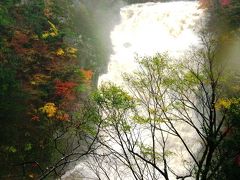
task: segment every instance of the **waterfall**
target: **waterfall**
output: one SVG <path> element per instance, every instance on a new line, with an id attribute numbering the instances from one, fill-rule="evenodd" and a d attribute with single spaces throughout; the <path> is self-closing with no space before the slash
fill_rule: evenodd
<path id="1" fill-rule="evenodd" d="M 114 51 L 110 58 L 107 74 L 102 75 L 99 79 L 99 85 L 107 81 L 111 81 L 121 86 L 121 74 L 126 72 L 129 73 L 133 72 L 136 68 L 135 57 L 136 55 L 143 56 L 151 56 L 157 53 L 166 52 L 175 57 L 180 57 L 190 46 L 198 44 L 199 39 L 196 34 L 195 29 L 197 22 L 201 24 L 200 19 L 203 10 L 198 8 L 199 6 L 198 2 L 186 2 L 182 1 L 180 2 L 158 3 L 147 3 L 128 6 L 121 9 L 121 23 L 114 28 L 111 34 L 112 45 Z"/>
<path id="2" fill-rule="evenodd" d="M 192 46 L 198 45 L 200 41 L 197 35 L 197 24 L 200 24 L 203 16 L 203 10 L 199 8 L 198 2 L 178 1 L 179 2 L 157 3 L 147 3 L 130 5 L 122 8 L 120 13 L 121 17 L 121 23 L 115 26 L 111 33 L 111 37 L 113 50 L 108 67 L 107 73 L 99 77 L 98 86 L 109 81 L 119 86 L 125 87 L 122 77 L 122 73 L 131 73 L 139 67 L 135 61 L 136 55 L 141 56 L 152 56 L 157 53 L 166 52 L 171 56 L 176 57 L 181 57 Z M 82 162 L 64 176 L 64 179 L 99 179 L 83 164 L 86 162 Z M 179 171 L 183 170 L 182 165 L 179 159 L 171 161 L 172 166 L 178 167 Z M 135 179 L 126 173 L 121 174 L 121 178 L 125 180 Z M 109 170 L 109 175 L 110 179 L 119 179 Z M 190 137 L 195 135 L 190 132 L 186 132 L 186 136 Z M 188 139 L 194 144 L 197 139 Z M 87 159 L 88 163 L 94 163 L 94 160 Z M 177 143 L 173 144 L 174 148 L 179 145 Z M 106 166 L 110 162 L 105 162 L 104 166 Z M 120 170 L 124 172 L 124 168 Z M 103 176 L 101 179 L 105 179 Z M 170 179 L 174 179 L 171 176 Z"/>

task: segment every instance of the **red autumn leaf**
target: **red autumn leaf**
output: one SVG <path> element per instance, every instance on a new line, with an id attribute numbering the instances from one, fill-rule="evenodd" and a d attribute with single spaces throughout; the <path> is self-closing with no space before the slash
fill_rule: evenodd
<path id="1" fill-rule="evenodd" d="M 38 167 L 38 164 L 36 163 L 32 163 L 32 168 L 34 168 Z"/>
<path id="2" fill-rule="evenodd" d="M 230 4 L 230 0 L 221 0 L 220 2 L 222 6 L 226 6 Z"/>
<path id="3" fill-rule="evenodd" d="M 55 93 L 58 97 L 59 96 L 66 98 L 71 99 L 74 97 L 75 97 L 74 94 L 74 90 L 73 90 L 78 84 L 74 82 L 69 81 L 67 82 L 63 82 L 59 80 L 55 82 L 55 89 L 56 89 Z"/>
<path id="4" fill-rule="evenodd" d="M 31 119 L 33 121 L 39 121 L 39 117 L 37 115 L 33 115 Z"/>
<path id="5" fill-rule="evenodd" d="M 235 157 L 234 161 L 236 165 L 240 167 L 240 154 L 239 154 Z"/>

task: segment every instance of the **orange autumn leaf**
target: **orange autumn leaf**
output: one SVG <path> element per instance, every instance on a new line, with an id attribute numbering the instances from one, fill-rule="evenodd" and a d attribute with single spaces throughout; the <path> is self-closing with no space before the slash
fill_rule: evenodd
<path id="1" fill-rule="evenodd" d="M 93 74 L 94 73 L 90 70 L 85 70 L 81 68 L 81 72 L 83 73 L 84 77 L 84 79 L 85 83 L 90 82 L 92 78 Z"/>
<path id="2" fill-rule="evenodd" d="M 48 8 L 45 8 L 44 11 L 44 15 L 49 18 L 52 16 L 53 16 L 53 14 L 52 9 Z"/>
<path id="3" fill-rule="evenodd" d="M 38 73 L 34 75 L 33 75 L 32 79 L 30 83 L 33 85 L 45 84 L 49 81 L 51 77 L 44 74 Z"/>
<path id="4" fill-rule="evenodd" d="M 213 2 L 210 0 L 200 0 L 200 4 L 199 2 L 200 6 L 200 8 L 203 9 L 208 8 L 212 6 L 213 6 Z"/>
<path id="5" fill-rule="evenodd" d="M 59 111 L 56 116 L 56 119 L 60 121 L 69 121 L 70 118 L 69 114 L 66 113 L 62 111 Z"/>

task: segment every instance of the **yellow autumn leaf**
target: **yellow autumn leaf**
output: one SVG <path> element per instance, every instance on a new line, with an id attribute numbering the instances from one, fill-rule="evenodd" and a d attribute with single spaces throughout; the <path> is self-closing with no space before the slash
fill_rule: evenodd
<path id="1" fill-rule="evenodd" d="M 51 77 L 40 73 L 36 73 L 38 74 L 33 75 L 32 79 L 31 84 L 34 85 L 44 84 L 48 82 Z"/>
<path id="2" fill-rule="evenodd" d="M 50 32 L 49 35 L 53 37 L 57 36 L 58 35 L 54 32 Z"/>
<path id="3" fill-rule="evenodd" d="M 35 40 L 39 40 L 39 39 L 38 35 L 32 35 L 32 38 Z"/>
<path id="4" fill-rule="evenodd" d="M 62 48 L 58 48 L 56 52 L 56 55 L 61 56 L 63 56 L 65 53 L 63 49 Z"/>
<path id="5" fill-rule="evenodd" d="M 67 52 L 71 54 L 75 54 L 78 50 L 77 48 L 69 47 L 68 49 L 67 47 Z"/>
<path id="6" fill-rule="evenodd" d="M 34 178 L 34 174 L 29 174 L 30 179 L 31 178 Z"/>
<path id="7" fill-rule="evenodd" d="M 45 32 L 42 34 L 42 38 L 45 39 L 49 37 L 49 32 Z"/>
<path id="8" fill-rule="evenodd" d="M 230 107 L 232 102 L 228 99 L 220 99 L 215 105 L 216 109 L 221 109 L 222 108 L 229 109 L 229 107 Z"/>
<path id="9" fill-rule="evenodd" d="M 45 39 L 49 37 L 49 36 L 54 37 L 58 35 L 59 33 L 58 34 L 58 29 L 56 27 L 52 22 L 48 21 L 48 22 L 50 25 L 50 30 L 48 31 L 44 31 L 43 35 L 42 33 L 42 38 Z"/>
<path id="10" fill-rule="evenodd" d="M 233 99 L 222 98 L 220 99 L 216 102 L 215 107 L 217 110 L 224 108 L 225 109 L 229 109 L 232 104 L 235 104 L 239 103 L 239 99 L 231 98 Z"/>
<path id="11" fill-rule="evenodd" d="M 35 81 L 31 81 L 29 82 L 33 85 L 36 85 L 36 82 Z"/>
<path id="12" fill-rule="evenodd" d="M 57 36 L 58 34 L 58 30 L 54 24 L 52 22 L 48 21 L 48 23 L 49 23 L 51 27 L 50 30 L 56 34 Z"/>
<path id="13" fill-rule="evenodd" d="M 49 117 L 50 118 L 55 116 L 56 112 L 57 112 L 57 108 L 55 104 L 53 103 L 47 103 L 42 107 L 38 109 L 41 111 L 41 112 L 46 114 L 48 118 Z"/>

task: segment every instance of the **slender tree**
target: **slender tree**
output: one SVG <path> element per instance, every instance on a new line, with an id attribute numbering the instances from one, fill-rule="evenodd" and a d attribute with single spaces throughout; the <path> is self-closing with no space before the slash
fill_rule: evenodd
<path id="1" fill-rule="evenodd" d="M 223 79 L 222 75 L 223 69 L 218 65 L 217 58 L 218 45 L 213 35 L 201 33 L 201 47 L 191 53 L 186 57 L 181 60 L 172 58 L 166 54 L 159 54 L 153 57 L 148 57 L 138 58 L 139 70 L 132 74 L 124 76 L 127 91 L 112 84 L 104 84 L 99 91 L 94 94 L 94 98 L 99 108 L 99 112 L 102 119 L 102 124 L 98 141 L 101 147 L 94 155 L 94 159 L 97 165 L 95 169 L 98 175 L 110 177 L 117 176 L 121 179 L 124 173 L 131 173 L 131 179 L 157 179 L 162 178 L 168 180 L 174 177 L 178 179 L 184 179 L 188 177 L 193 177 L 198 180 L 214 179 L 221 169 L 222 163 L 227 156 L 222 157 L 219 153 L 219 149 L 223 141 L 228 134 L 228 130 L 232 126 L 227 117 L 228 110 L 230 105 L 239 102 L 232 100 L 227 100 L 221 97 Z M 106 163 L 99 168 L 98 163 Z"/>

